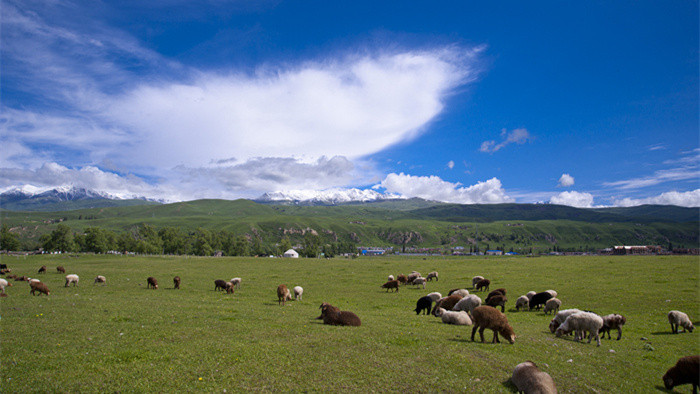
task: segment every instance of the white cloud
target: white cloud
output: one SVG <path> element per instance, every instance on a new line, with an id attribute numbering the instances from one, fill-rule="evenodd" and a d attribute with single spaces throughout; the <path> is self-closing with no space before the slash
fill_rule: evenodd
<path id="1" fill-rule="evenodd" d="M 661 205 L 673 205 L 685 207 L 700 207 L 700 189 L 684 192 L 671 191 L 663 193 L 657 196 L 638 199 L 626 198 L 614 201 L 615 206 L 627 207 L 650 204 Z"/>
<path id="2" fill-rule="evenodd" d="M 447 164 L 447 166 L 449 169 L 453 169 L 455 165 L 454 161 L 450 160 Z"/>
<path id="3" fill-rule="evenodd" d="M 666 182 L 673 181 L 696 180 L 700 178 L 700 169 L 696 166 L 687 166 L 678 168 L 668 169 L 655 171 L 653 175 L 649 176 L 619 181 L 603 183 L 605 186 L 617 188 L 624 190 L 638 189 L 657 185 Z"/>
<path id="4" fill-rule="evenodd" d="M 515 129 L 508 133 L 504 128 L 501 133 L 502 140 L 499 144 L 494 140 L 485 141 L 481 144 L 480 151 L 483 152 L 492 153 L 497 151 L 503 148 L 508 145 L 513 143 L 521 145 L 528 141 L 532 139 L 530 134 L 524 127 L 519 129 Z"/>
<path id="5" fill-rule="evenodd" d="M 564 205 L 580 208 L 589 208 L 593 207 L 593 195 L 589 193 L 572 191 L 566 191 L 551 197 L 550 202 L 551 204 Z"/>
<path id="6" fill-rule="evenodd" d="M 417 197 L 429 200 L 466 204 L 483 204 L 513 202 L 513 198 L 507 197 L 499 179 L 495 178 L 467 187 L 461 187 L 460 183 L 447 182 L 436 176 L 413 176 L 402 173 L 398 174 L 390 173 L 380 184 L 388 193 L 397 193 L 407 197 Z"/>
<path id="7" fill-rule="evenodd" d="M 563 187 L 568 187 L 573 186 L 575 182 L 573 177 L 567 173 L 563 173 L 565 174 L 562 174 L 558 182 L 558 186 Z"/>

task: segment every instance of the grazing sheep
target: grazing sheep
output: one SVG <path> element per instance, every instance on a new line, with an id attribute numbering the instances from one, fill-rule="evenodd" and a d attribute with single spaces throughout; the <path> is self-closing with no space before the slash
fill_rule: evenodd
<path id="1" fill-rule="evenodd" d="M 413 272 L 407 276 L 407 283 L 413 283 L 414 280 L 423 276 L 419 275 L 421 274 L 414 271 L 415 272 Z"/>
<path id="2" fill-rule="evenodd" d="M 62 266 L 57 266 L 57 272 L 60 273 L 66 274 L 64 273 L 66 272 L 64 267 Z"/>
<path id="3" fill-rule="evenodd" d="M 296 286 L 293 288 L 294 296 L 295 300 L 297 300 L 301 301 L 304 290 L 301 286 Z"/>
<path id="4" fill-rule="evenodd" d="M 494 337 L 492 343 L 499 343 L 498 334 L 499 334 L 513 345 L 516 337 L 513 329 L 508 322 L 506 316 L 494 308 L 487 306 L 479 306 L 472 311 L 472 320 L 474 325 L 471 336 L 471 340 L 474 341 L 474 337 L 478 328 L 482 343 L 485 342 L 483 333 L 486 328 L 491 329 L 494 333 Z"/>
<path id="5" fill-rule="evenodd" d="M 102 276 L 103 275 L 97 275 L 95 279 L 93 284 L 102 283 L 102 284 L 106 284 L 106 277 Z"/>
<path id="6" fill-rule="evenodd" d="M 555 394 L 558 392 L 553 380 L 549 374 L 540 370 L 533 361 L 527 361 L 517 365 L 514 370 L 510 381 L 515 385 L 519 393 Z"/>
<path id="7" fill-rule="evenodd" d="M 468 296 L 470 294 L 468 290 L 464 289 L 453 289 L 448 292 L 448 296 L 455 294 L 464 297 Z"/>
<path id="8" fill-rule="evenodd" d="M 559 295 L 558 294 L 555 290 L 548 290 L 544 291 L 551 294 L 553 298 L 555 298 Z"/>
<path id="9" fill-rule="evenodd" d="M 341 311 L 336 307 L 335 307 L 325 302 L 321 304 L 320 309 L 322 310 L 320 318 L 322 319 L 324 324 L 332 325 L 351 326 L 360 326 L 361 322 L 360 318 L 352 312 L 348 311 Z"/>
<path id="10" fill-rule="evenodd" d="M 581 312 L 570 315 L 555 331 L 557 337 L 575 331 L 574 341 L 578 341 L 586 337 L 586 332 L 588 332 L 589 338 L 588 343 L 590 343 L 594 335 L 598 346 L 601 344 L 599 336 L 599 332 L 603 325 L 603 319 L 599 316 L 591 312 Z"/>
<path id="11" fill-rule="evenodd" d="M 538 310 L 545 304 L 548 299 L 554 298 L 550 293 L 546 292 L 542 292 L 534 295 L 530 300 L 529 305 L 529 310 L 534 310 L 532 309 Z"/>
<path id="12" fill-rule="evenodd" d="M 454 307 L 462 298 L 461 296 L 454 294 L 443 298 L 437 301 L 431 312 L 436 317 L 436 310 L 439 306 L 447 310 L 452 310 Z"/>
<path id="13" fill-rule="evenodd" d="M 461 299 L 452 309 L 454 311 L 459 311 L 457 310 L 465 311 L 471 314 L 475 307 L 481 306 L 482 301 L 477 295 L 471 294 Z"/>
<path id="14" fill-rule="evenodd" d="M 599 330 L 602 334 L 602 340 L 605 336 L 606 331 L 609 339 L 611 339 L 610 330 L 614 329 L 618 329 L 618 335 L 617 340 L 621 340 L 622 330 L 622 326 L 626 323 L 626 319 L 624 316 L 617 314 L 610 314 L 603 317 L 603 327 Z"/>
<path id="15" fill-rule="evenodd" d="M 395 289 L 395 293 L 399 291 L 399 281 L 397 280 L 392 280 L 394 281 L 389 281 L 380 286 L 380 288 L 384 288 L 388 289 L 385 291 L 388 292 L 390 288 L 391 289 Z"/>
<path id="16" fill-rule="evenodd" d="M 433 271 L 428 274 L 426 278 L 428 281 L 432 281 L 433 277 L 436 281 L 439 281 L 438 274 L 438 272 L 437 271 Z"/>
<path id="17" fill-rule="evenodd" d="M 418 286 L 422 285 L 424 290 L 427 281 L 425 278 L 419 277 L 415 279 L 414 279 L 412 283 L 414 286 Z"/>
<path id="18" fill-rule="evenodd" d="M 236 278 L 232 278 L 229 282 L 233 284 L 237 290 L 238 288 L 239 290 L 241 283 L 242 279 L 238 277 L 234 277 Z"/>
<path id="19" fill-rule="evenodd" d="M 530 292 L 526 293 L 526 297 L 528 298 L 528 301 L 532 299 L 532 297 L 537 293 L 534 291 L 528 291 Z"/>
<path id="20" fill-rule="evenodd" d="M 65 286 L 63 287 L 68 287 L 71 282 L 74 286 L 74 287 L 78 285 L 79 279 L 78 275 L 72 274 L 68 274 L 70 275 L 66 275 L 65 280 L 66 278 Z"/>
<path id="21" fill-rule="evenodd" d="M 180 289 L 181 279 L 179 276 L 175 276 L 173 279 L 174 289 Z"/>
<path id="22" fill-rule="evenodd" d="M 529 309 L 529 300 L 527 296 L 523 295 L 524 296 L 520 296 L 516 301 L 516 305 L 515 303 L 516 310 L 520 310 L 522 307 L 523 311 L 525 308 Z"/>
<path id="23" fill-rule="evenodd" d="M 405 275 L 401 274 L 395 279 L 398 281 L 398 282 L 405 285 L 407 282 L 407 277 Z"/>
<path id="24" fill-rule="evenodd" d="M 395 279 L 394 275 L 389 275 L 387 281 L 391 281 L 395 280 Z"/>
<path id="25" fill-rule="evenodd" d="M 668 312 L 668 318 L 673 334 L 678 333 L 679 326 L 683 328 L 683 332 L 687 331 L 691 332 L 695 329 L 693 325 L 687 314 L 676 310 Z"/>
<path id="26" fill-rule="evenodd" d="M 218 279 L 214 281 L 215 285 L 215 291 L 219 290 L 224 291 L 226 288 L 227 281 L 221 279 Z"/>
<path id="27" fill-rule="evenodd" d="M 494 308 L 498 307 L 499 305 L 502 309 L 501 313 L 502 312 L 505 312 L 505 304 L 507 301 L 507 297 L 503 295 L 498 294 L 493 296 L 485 302 L 485 304 Z"/>
<path id="28" fill-rule="evenodd" d="M 31 282 L 30 285 L 31 288 L 30 293 L 32 295 L 36 295 L 35 293 L 37 290 L 40 294 L 38 295 L 44 294 L 48 296 L 50 292 L 45 283 L 39 282 Z"/>
<path id="29" fill-rule="evenodd" d="M 486 279 L 481 279 L 476 285 L 476 291 L 488 291 L 489 289 L 490 284 L 490 280 Z"/>
<path id="30" fill-rule="evenodd" d="M 441 318 L 443 323 L 447 324 L 462 325 L 471 325 L 472 321 L 469 315 L 466 311 L 447 311 L 442 308 L 437 308 L 436 315 Z"/>
<path id="31" fill-rule="evenodd" d="M 277 289 L 278 301 L 278 305 L 280 305 L 284 306 L 286 301 L 292 299 L 291 295 L 289 290 L 285 284 L 280 284 Z"/>
<path id="32" fill-rule="evenodd" d="M 583 312 L 578 309 L 568 309 L 566 310 L 559 311 L 551 321 L 549 327 L 551 333 L 555 333 L 556 329 L 565 321 L 567 317 L 575 313 Z"/>
<path id="33" fill-rule="evenodd" d="M 149 288 L 158 289 L 158 285 L 157 280 L 153 277 L 148 277 L 147 280 L 147 288 Z"/>
<path id="34" fill-rule="evenodd" d="M 687 356 L 679 358 L 676 364 L 667 370 L 667 372 L 663 375 L 663 379 L 666 389 L 671 390 L 676 386 L 687 384 L 693 384 L 693 394 L 698 394 L 698 386 L 700 386 L 700 355 L 696 355 L 692 356 Z"/>
<path id="35" fill-rule="evenodd" d="M 474 276 L 472 279 L 472 288 L 475 288 L 477 284 L 479 281 L 484 279 L 484 277 L 482 276 Z"/>
<path id="36" fill-rule="evenodd" d="M 425 315 L 428 315 L 431 309 L 433 300 L 430 296 L 426 296 L 419 298 L 416 304 L 416 309 L 414 310 L 418 316 L 424 309 L 425 311 Z"/>
<path id="37" fill-rule="evenodd" d="M 226 294 L 234 294 L 235 290 L 235 285 L 231 282 L 226 282 L 226 284 L 225 288 Z"/>
<path id="38" fill-rule="evenodd" d="M 558 299 L 556 298 L 552 298 L 548 300 L 547 300 L 545 304 L 544 310 L 544 314 L 548 314 L 550 312 L 557 312 L 561 306 L 562 302 Z"/>
<path id="39" fill-rule="evenodd" d="M 29 278 L 26 276 L 21 276 L 19 277 L 15 277 L 15 281 L 29 281 Z"/>
<path id="40" fill-rule="evenodd" d="M 490 292 L 487 296 L 485 300 L 485 303 L 488 303 L 489 299 L 494 296 L 497 295 L 501 295 L 505 296 L 506 294 L 506 289 L 502 288 L 500 288 Z"/>
<path id="41" fill-rule="evenodd" d="M 47 268 L 44 264 L 38 271 L 39 274 L 44 273 L 46 273 L 47 269 Z"/>
<path id="42" fill-rule="evenodd" d="M 17 277 L 16 275 L 12 274 L 8 275 L 6 275 L 6 279 L 16 279 Z"/>
<path id="43" fill-rule="evenodd" d="M 437 302 L 438 300 L 442 298 L 442 297 L 441 293 L 437 292 L 431 292 L 433 293 L 429 293 L 427 296 L 431 298 L 433 302 Z"/>
<path id="44" fill-rule="evenodd" d="M 13 286 L 11 282 L 10 284 L 6 279 L 0 279 L 0 293 L 4 294 L 5 292 L 5 287 L 10 286 L 10 287 Z"/>

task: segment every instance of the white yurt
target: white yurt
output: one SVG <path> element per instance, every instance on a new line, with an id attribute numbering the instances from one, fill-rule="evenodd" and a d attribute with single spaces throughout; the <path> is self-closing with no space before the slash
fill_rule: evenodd
<path id="1" fill-rule="evenodd" d="M 290 249 L 285 252 L 284 251 L 283 257 L 292 258 L 298 258 L 299 256 L 299 255 L 295 250 L 291 249 Z"/>

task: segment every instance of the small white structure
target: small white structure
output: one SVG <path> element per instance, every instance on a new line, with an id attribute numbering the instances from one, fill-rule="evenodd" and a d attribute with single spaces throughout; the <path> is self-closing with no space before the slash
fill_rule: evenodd
<path id="1" fill-rule="evenodd" d="M 298 258 L 299 256 L 299 255 L 295 250 L 291 249 L 290 249 L 285 252 L 284 251 L 283 257 L 288 258 Z"/>

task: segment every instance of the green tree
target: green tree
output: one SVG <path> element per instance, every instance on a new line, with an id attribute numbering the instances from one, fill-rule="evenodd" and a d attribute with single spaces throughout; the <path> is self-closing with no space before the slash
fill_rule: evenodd
<path id="1" fill-rule="evenodd" d="M 291 242 L 287 236 L 284 236 L 280 241 L 278 247 L 278 253 L 279 255 L 283 255 L 286 251 L 292 248 L 292 246 Z"/>
<path id="2" fill-rule="evenodd" d="M 192 253 L 199 256 L 209 256 L 213 255 L 214 250 L 211 245 L 211 240 L 212 236 L 209 231 L 200 227 L 192 234 Z"/>
<path id="3" fill-rule="evenodd" d="M 97 227 L 89 227 L 85 229 L 84 241 L 84 245 L 82 250 L 89 252 L 98 253 L 106 253 L 110 247 L 107 232 Z"/>
<path id="4" fill-rule="evenodd" d="M 250 256 L 250 249 L 248 239 L 244 235 L 240 235 L 235 238 L 231 252 L 231 255 L 236 256 Z"/>
<path id="5" fill-rule="evenodd" d="M 251 251 L 252 255 L 257 256 L 261 256 L 266 254 L 262 244 L 262 242 L 258 236 L 253 236 L 252 241 Z"/>
<path id="6" fill-rule="evenodd" d="M 71 228 L 64 224 L 59 224 L 48 236 L 44 238 L 44 242 L 41 243 L 44 250 L 51 251 L 72 252 L 76 250 L 76 246 Z"/>
<path id="7" fill-rule="evenodd" d="M 158 234 L 163 243 L 163 254 L 171 254 L 180 255 L 187 254 L 188 250 L 188 246 L 186 237 L 179 227 L 165 227 L 159 230 Z"/>
<path id="8" fill-rule="evenodd" d="M 0 231 L 0 249 L 3 250 L 15 251 L 20 249 L 20 243 L 17 235 L 11 232 L 7 225 L 3 225 Z"/>
<path id="9" fill-rule="evenodd" d="M 303 253 L 305 257 L 314 258 L 318 256 L 319 252 L 319 237 L 311 232 L 307 232 L 304 236 L 303 249 Z"/>

